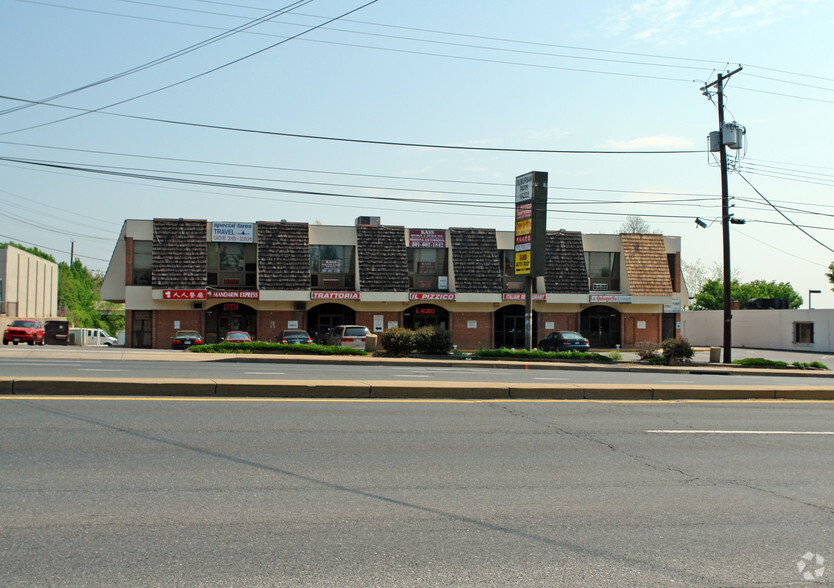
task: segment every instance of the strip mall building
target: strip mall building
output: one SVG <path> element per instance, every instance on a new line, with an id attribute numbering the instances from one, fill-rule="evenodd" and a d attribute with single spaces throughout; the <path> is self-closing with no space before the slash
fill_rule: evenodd
<path id="1" fill-rule="evenodd" d="M 380 225 L 378 217 L 358 217 L 354 226 L 327 226 L 285 222 L 243 223 L 177 219 L 126 220 L 108 266 L 102 290 L 102 299 L 126 304 L 127 347 L 169 348 L 172 335 L 179 329 L 198 330 L 210 342 L 220 341 L 229 330 L 247 330 L 257 340 L 272 341 L 287 328 L 302 328 L 313 334 L 338 324 L 363 324 L 376 334 L 397 326 L 413 328 L 428 324 L 448 328 L 458 349 L 524 347 L 524 277 L 514 275 L 514 233 L 474 228 L 427 229 Z M 595 235 L 553 230 L 546 235 L 546 274 L 535 279 L 533 299 L 533 342 L 554 330 L 579 330 L 597 348 L 628 347 L 643 341 L 656 342 L 679 335 L 681 301 L 687 300 L 680 273 L 680 238 L 649 234 Z"/>

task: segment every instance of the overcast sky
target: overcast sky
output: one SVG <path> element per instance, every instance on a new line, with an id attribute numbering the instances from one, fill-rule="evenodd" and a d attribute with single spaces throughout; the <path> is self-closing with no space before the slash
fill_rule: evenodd
<path id="1" fill-rule="evenodd" d="M 629 215 L 641 216 L 654 230 L 681 237 L 684 262 L 721 263 L 720 171 L 707 149 L 707 134 L 718 127 L 715 98 L 700 90 L 720 73 L 742 68 L 725 86 L 726 118 L 747 128 L 746 149 L 731 153 L 735 172 L 728 178 L 736 216 L 748 222 L 731 227 L 732 265 L 742 280 L 789 281 L 805 300 L 814 288 L 813 307 L 834 308 L 834 294 L 824 272 L 834 259 L 834 167 L 830 143 L 834 128 L 834 57 L 831 41 L 834 2 L 645 0 L 641 2 L 526 0 L 492 3 L 477 1 L 313 0 L 297 2 L 178 0 L 0 0 L 0 96 L 0 238 L 38 247 L 67 262 L 71 247 L 89 268 L 105 271 L 124 219 L 193 218 L 214 221 L 289 221 L 351 226 L 357 216 L 381 216 L 383 224 L 420 228 L 479 227 L 513 230 L 513 178 L 531 170 L 549 172 L 548 228 L 615 234 Z"/>

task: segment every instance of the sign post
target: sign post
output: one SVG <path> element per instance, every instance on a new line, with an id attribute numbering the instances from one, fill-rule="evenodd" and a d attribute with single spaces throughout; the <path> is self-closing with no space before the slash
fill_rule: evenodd
<path id="1" fill-rule="evenodd" d="M 526 276 L 525 291 L 525 348 L 530 351 L 533 345 L 532 336 L 533 319 L 532 314 L 533 288 L 536 277 L 545 275 L 547 181 L 548 177 L 547 172 L 531 172 L 516 177 L 515 190 L 515 203 L 514 274 Z"/>

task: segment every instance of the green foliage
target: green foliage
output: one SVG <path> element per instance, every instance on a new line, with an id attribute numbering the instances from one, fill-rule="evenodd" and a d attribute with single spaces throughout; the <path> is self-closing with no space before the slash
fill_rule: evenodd
<path id="1" fill-rule="evenodd" d="M 829 370 L 827 366 L 818 361 L 808 362 L 794 362 L 790 365 L 783 361 L 771 360 L 760 358 L 743 358 L 745 359 L 733 360 L 733 364 L 758 367 L 779 368 L 787 368 L 791 367 L 804 370 L 808 369 Z"/>
<path id="2" fill-rule="evenodd" d="M 0 243 L 0 249 L 4 249 L 10 245 L 16 248 L 37 256 L 52 262 L 55 263 L 55 258 L 51 255 L 40 250 L 36 247 L 27 247 L 17 243 L 10 241 L 6 243 Z"/>
<path id="3" fill-rule="evenodd" d="M 794 309 L 799 308 L 803 302 L 802 298 L 789 283 L 783 282 L 778 283 L 774 281 L 754 280 L 743 284 L 734 279 L 731 283 L 731 297 L 737 301 L 742 309 L 747 301 L 754 298 L 775 299 L 787 299 L 789 308 Z M 696 294 L 694 309 L 699 310 L 723 310 L 723 280 L 713 279 L 704 283 L 700 292 Z"/>
<path id="4" fill-rule="evenodd" d="M 694 351 L 686 338 L 670 339 L 664 340 L 661 344 L 662 354 L 667 363 L 675 363 L 690 360 L 694 355 Z"/>
<path id="5" fill-rule="evenodd" d="M 608 353 L 608 357 L 615 361 L 619 361 L 622 360 L 622 355 L 620 351 L 615 349 Z"/>
<path id="6" fill-rule="evenodd" d="M 637 354 L 640 360 L 644 360 L 643 361 L 658 357 L 657 352 L 660 346 L 655 343 L 647 341 L 637 343 Z"/>
<path id="7" fill-rule="evenodd" d="M 830 271 L 825 274 L 831 284 L 834 285 L 834 262 L 832 262 L 829 266 L 829 270 Z M 834 291 L 834 287 L 832 287 L 832 291 Z"/>
<path id="8" fill-rule="evenodd" d="M 381 336 L 381 342 L 388 356 L 398 357 L 402 357 L 406 356 L 414 350 L 416 346 L 414 331 L 401 327 L 397 327 L 386 331 Z"/>
<path id="9" fill-rule="evenodd" d="M 213 344 L 191 346 L 187 351 L 198 353 L 232 353 L 247 354 L 255 352 L 260 352 L 282 354 L 333 355 L 367 355 L 366 351 L 340 346 L 326 346 L 314 344 L 307 345 L 299 344 L 285 344 L 262 341 L 254 341 L 250 343 L 236 343 L 224 342 Z"/>
<path id="10" fill-rule="evenodd" d="M 452 344 L 451 333 L 447 330 L 443 328 L 436 328 L 432 326 L 426 326 L 417 330 L 414 337 L 414 342 L 417 352 L 421 354 L 434 355 L 447 355 L 452 349 Z"/>
<path id="11" fill-rule="evenodd" d="M 501 348 L 499 349 L 480 349 L 475 355 L 479 357 L 490 358 L 531 359 L 551 360 L 555 359 L 584 360 L 607 362 L 614 361 L 611 357 L 597 353 L 576 351 L 548 352 L 536 350 L 520 350 Z"/>

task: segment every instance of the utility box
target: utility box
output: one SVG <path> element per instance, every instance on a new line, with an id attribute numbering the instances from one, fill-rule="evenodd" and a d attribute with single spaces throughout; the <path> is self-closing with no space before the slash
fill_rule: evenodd
<path id="1" fill-rule="evenodd" d="M 53 320 L 45 322 L 45 338 L 44 340 L 47 345 L 67 345 L 69 341 L 68 340 L 69 322 L 65 320 Z"/>
<path id="2" fill-rule="evenodd" d="M 721 347 L 710 347 L 710 363 L 721 363 Z"/>

